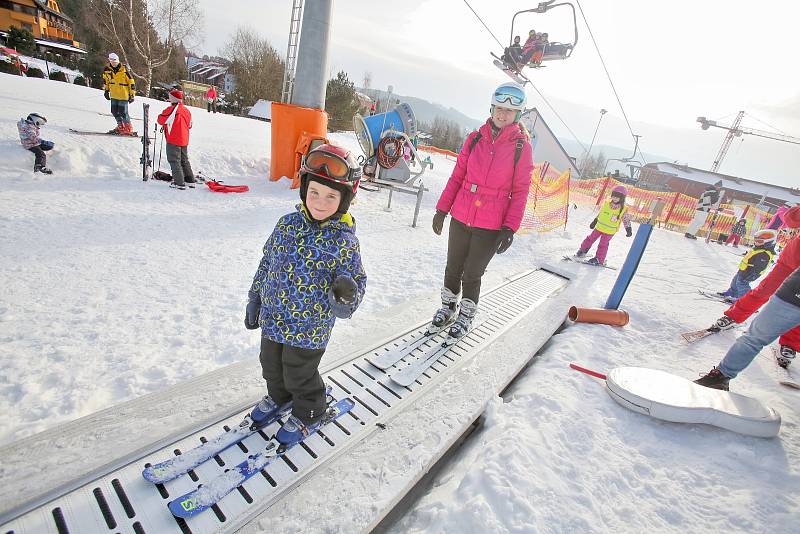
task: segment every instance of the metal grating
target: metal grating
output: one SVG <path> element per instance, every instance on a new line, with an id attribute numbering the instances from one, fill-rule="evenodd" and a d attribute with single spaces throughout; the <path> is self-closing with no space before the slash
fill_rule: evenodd
<path id="1" fill-rule="evenodd" d="M 392 367 L 382 371 L 368 362 L 369 356 L 404 344 L 423 334 L 427 324 L 423 324 L 391 341 L 324 373 L 326 383 L 332 386 L 334 398 L 350 397 L 357 403 L 353 411 L 306 440 L 302 446 L 296 447 L 224 498 L 210 510 L 184 521 L 173 517 L 166 507 L 168 502 L 222 473 L 265 445 L 269 436 L 279 428 L 280 422 L 248 437 L 186 475 L 162 485 L 154 485 L 142 479 L 141 472 L 146 465 L 189 449 L 239 423 L 246 412 L 237 413 L 172 444 L 17 517 L 0 527 L 0 533 L 56 533 L 60 534 L 84 532 L 145 533 L 204 533 L 235 530 L 260 513 L 315 470 L 362 440 L 391 417 L 468 360 L 568 282 L 540 269 L 522 275 L 482 296 L 480 304 L 481 323 L 455 345 L 409 387 L 398 386 L 390 378 L 394 372 L 416 360 L 438 341 L 432 340 L 416 349 Z"/>

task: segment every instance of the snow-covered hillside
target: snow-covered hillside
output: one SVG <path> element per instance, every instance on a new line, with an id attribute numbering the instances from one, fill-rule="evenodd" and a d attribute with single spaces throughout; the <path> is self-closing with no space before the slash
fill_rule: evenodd
<path id="1" fill-rule="evenodd" d="M 249 184 L 249 193 L 223 195 L 204 188 L 177 192 L 161 182 L 142 182 L 137 139 L 76 136 L 68 129 L 107 130 L 115 125 L 100 91 L 62 83 L 0 75 L 0 328 L 0 443 L 7 443 L 233 363 L 258 360 L 258 335 L 242 328 L 245 297 L 264 242 L 279 216 L 292 210 L 299 198 L 287 180 L 269 182 L 270 124 L 195 109 L 190 153 L 193 169 L 231 184 Z M 638 273 L 622 303 L 632 320 L 625 328 L 573 324 L 554 337 L 506 395 L 491 405 L 485 424 L 450 461 L 427 493 L 392 530 L 402 532 L 794 532 L 800 522 L 800 438 L 798 432 L 800 393 L 777 385 L 778 370 L 766 351 L 731 385 L 735 391 L 758 398 L 782 413 L 782 433 L 774 439 L 751 438 L 705 426 L 668 424 L 626 410 L 610 399 L 601 382 L 568 369 L 570 361 L 603 372 L 622 365 L 648 366 L 692 378 L 716 364 L 737 334 L 731 331 L 686 347 L 678 333 L 710 324 L 725 306 L 698 296 L 697 289 L 725 288 L 740 259 L 727 248 L 686 240 L 678 234 L 655 230 Z M 366 299 L 352 320 L 338 322 L 326 358 L 334 358 L 370 339 L 375 322 L 392 323 L 394 309 L 416 299 L 435 302 L 445 266 L 446 237 L 432 234 L 429 219 L 454 162 L 434 155 L 418 229 L 411 228 L 414 197 L 395 194 L 391 213 L 384 210 L 387 193 L 361 191 L 353 208 L 369 280 Z M 588 230 L 590 211 L 574 210 L 567 230 L 518 236 L 510 250 L 492 261 L 483 282 L 488 288 L 512 274 L 572 252 Z M 15 122 L 34 110 L 49 118 L 41 136 L 57 143 L 47 162 L 55 175 L 32 174 L 33 156 L 19 145 Z M 584 306 L 602 306 L 616 275 L 615 271 L 572 265 Z M 620 266 L 631 242 L 620 234 L 611 241 L 609 263 Z M 335 134 L 335 141 L 358 150 L 352 134 Z M 320 529 L 348 532 L 348 525 L 320 525 Z M 141 99 L 136 99 L 131 116 L 141 118 Z M 153 114 L 167 104 L 150 100 Z"/>

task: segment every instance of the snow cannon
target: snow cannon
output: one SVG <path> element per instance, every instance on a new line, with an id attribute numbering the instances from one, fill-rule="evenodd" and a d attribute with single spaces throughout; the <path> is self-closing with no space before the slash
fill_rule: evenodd
<path id="1" fill-rule="evenodd" d="M 412 108 L 406 103 L 401 103 L 391 111 L 366 117 L 356 114 L 353 119 L 354 132 L 362 150 L 368 159 L 375 155 L 378 144 L 385 134 L 390 131 L 403 133 L 412 139 L 417 135 L 417 122 Z"/>

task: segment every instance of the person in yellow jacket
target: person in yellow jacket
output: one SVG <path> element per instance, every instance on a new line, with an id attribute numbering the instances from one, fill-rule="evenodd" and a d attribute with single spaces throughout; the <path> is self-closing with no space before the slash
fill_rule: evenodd
<path id="1" fill-rule="evenodd" d="M 744 256 L 740 263 L 737 272 L 733 278 L 729 287 L 726 291 L 717 293 L 717 295 L 724 298 L 725 302 L 733 303 L 751 290 L 750 283 L 760 277 L 769 266 L 775 256 L 774 248 L 776 243 L 778 231 L 770 229 L 763 229 L 756 232 L 753 236 L 754 247 Z"/>
<path id="2" fill-rule="evenodd" d="M 589 226 L 593 230 L 583 241 L 575 256 L 581 258 L 585 256 L 595 241 L 600 240 L 595 257 L 585 262 L 594 265 L 604 265 L 610 240 L 616 233 L 621 225 L 625 226 L 627 237 L 631 237 L 632 231 L 625 201 L 627 190 L 624 186 L 620 185 L 612 189 L 610 200 L 604 203 L 598 215 Z"/>
<path id="3" fill-rule="evenodd" d="M 133 131 L 127 106 L 134 101 L 135 93 L 135 83 L 126 66 L 120 63 L 117 53 L 110 53 L 108 57 L 109 62 L 103 70 L 104 90 L 104 97 L 111 102 L 111 112 L 117 122 L 117 127 L 107 133 L 122 135 L 138 135 Z"/>

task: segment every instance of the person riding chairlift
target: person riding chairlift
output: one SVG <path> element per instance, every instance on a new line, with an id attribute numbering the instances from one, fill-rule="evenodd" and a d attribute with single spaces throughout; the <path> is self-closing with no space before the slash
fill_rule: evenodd
<path id="1" fill-rule="evenodd" d="M 548 44 L 548 34 L 546 33 L 536 34 L 532 29 L 530 36 L 523 47 L 522 64 L 537 67 L 541 64 L 545 48 Z"/>
<path id="2" fill-rule="evenodd" d="M 520 70 L 523 65 L 522 58 L 523 49 L 520 43 L 520 36 L 515 36 L 512 45 L 505 49 L 505 53 L 502 59 L 505 64 L 515 69 Z"/>

